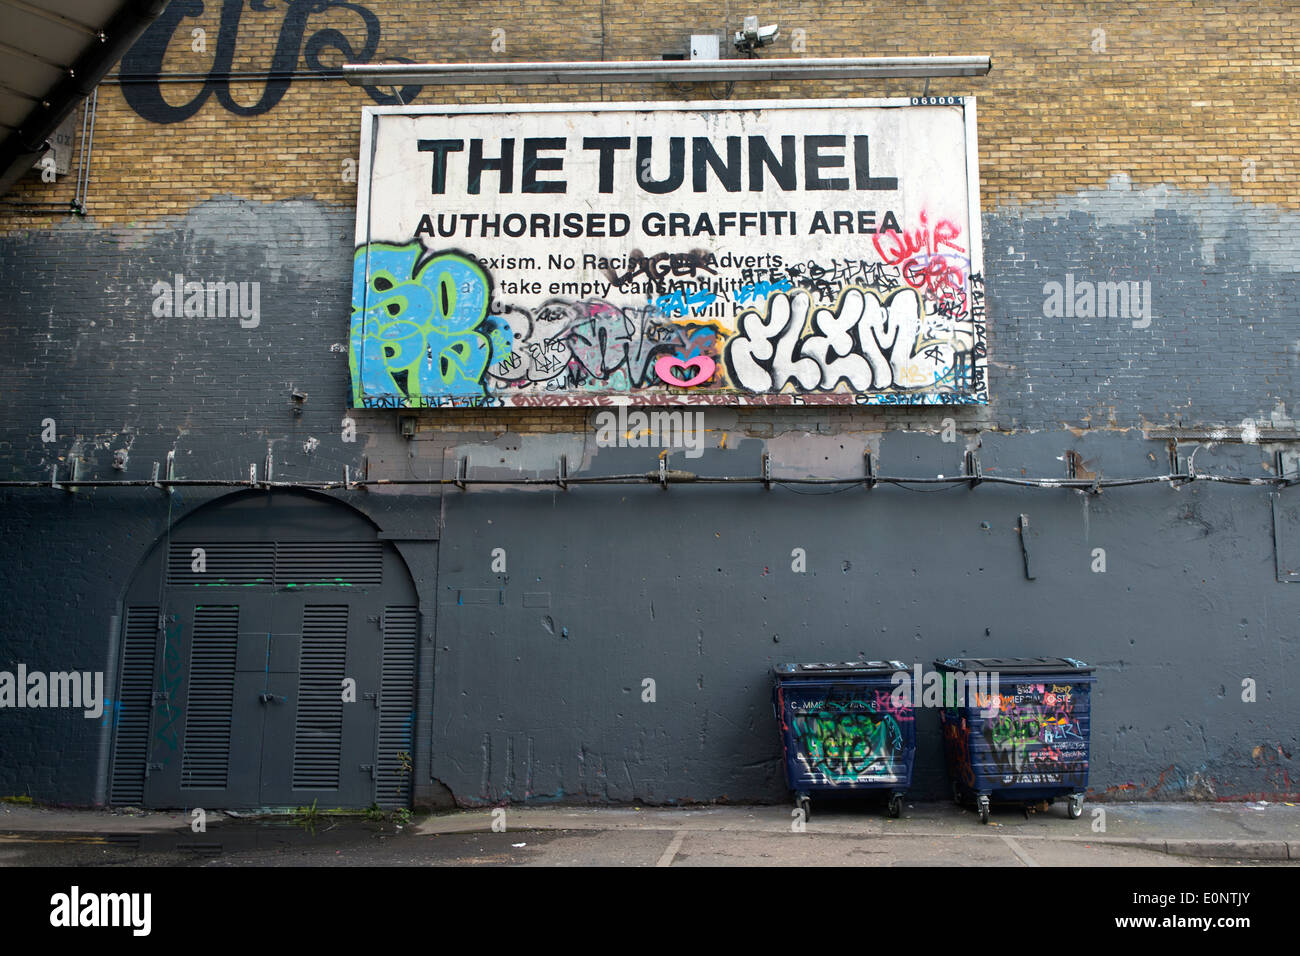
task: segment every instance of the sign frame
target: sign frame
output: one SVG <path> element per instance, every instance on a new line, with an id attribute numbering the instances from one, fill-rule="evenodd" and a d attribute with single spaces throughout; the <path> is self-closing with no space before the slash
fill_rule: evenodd
<path id="1" fill-rule="evenodd" d="M 717 405 L 981 405 L 989 402 L 987 353 L 988 325 L 984 278 L 976 99 L 970 96 L 718 101 L 654 101 L 551 103 L 447 104 L 363 107 L 357 187 L 352 324 L 349 355 L 354 407 L 437 408 L 477 407 Z M 388 117 L 443 116 L 447 117 L 492 116 L 507 114 L 709 113 L 742 114 L 802 110 L 917 109 L 957 107 L 961 110 L 965 181 L 965 286 L 962 296 L 973 342 L 953 376 L 969 387 L 922 386 L 856 391 L 851 381 L 842 377 L 828 389 L 803 390 L 788 380 L 770 390 L 740 391 L 730 382 L 721 390 L 673 386 L 663 372 L 653 388 L 563 388 L 553 389 L 466 387 L 436 395 L 374 392 L 363 385 L 365 363 L 375 361 L 375 338 L 367 335 L 367 318 L 374 315 L 374 248 L 395 242 L 399 237 L 376 234 L 373 215 L 374 178 L 380 125 Z M 489 318 L 475 326 L 473 348 L 488 348 L 492 371 L 504 370 L 511 354 L 509 327 L 503 336 Z M 444 251 L 486 264 L 487 258 L 460 250 L 462 243 L 436 240 L 424 244 L 420 268 Z M 686 370 L 671 369 L 674 379 L 689 383 L 688 372 L 699 378 L 704 367 L 686 365 L 689 360 L 671 359 Z M 484 315 L 501 315 L 493 281 L 484 271 L 488 289 Z M 474 280 L 472 261 L 467 272 L 457 263 L 454 272 L 442 275 Z M 808 331 L 825 303 L 816 303 L 804 321 Z M 407 346 L 383 344 L 385 356 Z M 433 351 L 427 350 L 427 364 L 433 364 Z M 679 322 L 691 314 L 676 312 Z M 742 313 L 733 306 L 733 318 Z"/>

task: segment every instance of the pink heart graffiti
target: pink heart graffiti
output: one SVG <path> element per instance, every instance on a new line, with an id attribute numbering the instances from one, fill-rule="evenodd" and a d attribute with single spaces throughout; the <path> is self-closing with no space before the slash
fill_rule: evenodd
<path id="1" fill-rule="evenodd" d="M 714 359 L 708 356 L 697 356 L 684 361 L 674 356 L 666 355 L 656 359 L 654 370 L 658 377 L 667 384 L 679 387 L 689 387 L 708 380 L 714 373 L 716 366 Z M 698 368 L 697 372 L 689 378 L 682 378 L 672 374 L 675 368 L 687 369 Z"/>

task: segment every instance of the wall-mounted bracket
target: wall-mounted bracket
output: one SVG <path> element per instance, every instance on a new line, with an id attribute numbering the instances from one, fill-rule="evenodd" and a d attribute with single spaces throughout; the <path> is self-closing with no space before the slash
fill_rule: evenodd
<path id="1" fill-rule="evenodd" d="M 765 451 L 762 456 L 762 478 L 765 491 L 771 491 L 771 466 L 770 455 Z"/>
<path id="2" fill-rule="evenodd" d="M 1300 452 L 1278 450 L 1275 454 L 1275 469 L 1277 477 L 1284 479 L 1281 487 L 1288 487 L 1293 485 L 1300 484 Z"/>
<path id="3" fill-rule="evenodd" d="M 1288 549 L 1288 542 L 1283 530 L 1283 518 L 1280 507 L 1280 493 L 1270 492 L 1270 499 L 1272 515 L 1276 580 L 1281 583 L 1300 583 L 1300 562 L 1297 558 L 1297 549 L 1293 546 Z"/>
<path id="4" fill-rule="evenodd" d="M 74 494 L 80 492 L 79 484 L 82 479 L 87 477 L 89 470 L 89 463 L 79 456 L 73 456 L 70 462 L 70 481 L 64 486 L 64 490 Z"/>
<path id="5" fill-rule="evenodd" d="M 974 451 L 966 451 L 964 459 L 964 466 L 965 474 L 968 478 L 968 486 L 972 489 L 981 483 L 982 479 L 982 468 L 977 455 Z"/>
<path id="6" fill-rule="evenodd" d="M 877 482 L 872 453 L 869 450 L 864 453 L 864 472 L 866 477 L 865 486 L 868 491 L 876 488 Z"/>
<path id="7" fill-rule="evenodd" d="M 175 451 L 171 450 L 167 452 L 165 471 L 161 470 L 159 462 L 153 462 L 152 475 L 153 486 L 171 495 L 173 490 L 169 485 L 164 485 L 160 479 L 170 482 L 174 479 L 175 459 Z"/>
<path id="8" fill-rule="evenodd" d="M 1169 444 L 1169 469 L 1171 475 L 1179 476 L 1186 475 L 1194 478 L 1194 467 L 1190 457 L 1179 457 L 1177 440 L 1171 440 Z"/>
<path id="9" fill-rule="evenodd" d="M 557 468 L 557 482 L 561 490 L 568 491 L 568 480 L 567 455 L 561 455 L 558 461 Z"/>
<path id="10" fill-rule="evenodd" d="M 468 476 L 468 464 L 467 457 L 460 457 L 457 463 L 455 484 L 457 488 L 463 491 L 466 489 L 466 480 Z"/>
<path id="11" fill-rule="evenodd" d="M 1020 514 L 1018 520 L 1018 535 L 1019 533 L 1024 569 L 1024 573 L 1027 580 L 1035 580 L 1035 576 L 1031 573 L 1030 558 L 1028 546 L 1029 522 L 1028 516 L 1024 514 Z"/>

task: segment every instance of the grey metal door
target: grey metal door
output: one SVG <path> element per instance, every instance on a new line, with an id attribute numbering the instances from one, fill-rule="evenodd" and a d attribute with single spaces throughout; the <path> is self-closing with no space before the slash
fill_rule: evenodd
<path id="1" fill-rule="evenodd" d="M 281 494 L 243 496 L 185 522 L 143 567 L 129 592 L 119 686 L 122 690 L 113 757 L 111 802 L 151 806 L 220 808 L 401 806 L 409 803 L 417 624 L 415 590 L 400 556 L 357 516 L 330 503 Z"/>
<path id="2" fill-rule="evenodd" d="M 378 620 L 366 621 L 366 606 L 343 603 L 318 596 L 312 601 L 300 597 L 276 604 L 276 628 L 267 636 L 262 688 L 255 694 L 263 714 L 262 759 L 260 769 L 260 804 L 265 806 L 306 805 L 314 801 L 323 806 L 368 806 L 375 801 L 375 739 L 379 684 L 380 630 Z"/>

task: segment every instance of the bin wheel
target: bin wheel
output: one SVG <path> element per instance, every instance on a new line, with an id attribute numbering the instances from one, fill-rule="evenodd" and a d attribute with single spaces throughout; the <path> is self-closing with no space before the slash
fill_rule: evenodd
<path id="1" fill-rule="evenodd" d="M 796 806 L 802 813 L 803 820 L 805 823 L 810 819 L 811 813 L 811 802 L 809 796 L 802 795 L 796 798 Z"/>
<path id="2" fill-rule="evenodd" d="M 903 798 L 901 794 L 895 794 L 890 797 L 888 808 L 890 818 L 897 818 L 901 817 L 902 810 Z"/>
<path id="3" fill-rule="evenodd" d="M 1068 816 L 1072 819 L 1077 819 L 1082 816 L 1084 799 L 1082 794 L 1079 794 L 1070 796 L 1068 804 Z"/>
<path id="4" fill-rule="evenodd" d="M 988 823 L 990 808 L 989 796 L 982 795 L 978 797 L 977 804 L 979 815 L 980 815 L 981 823 L 986 824 Z"/>

